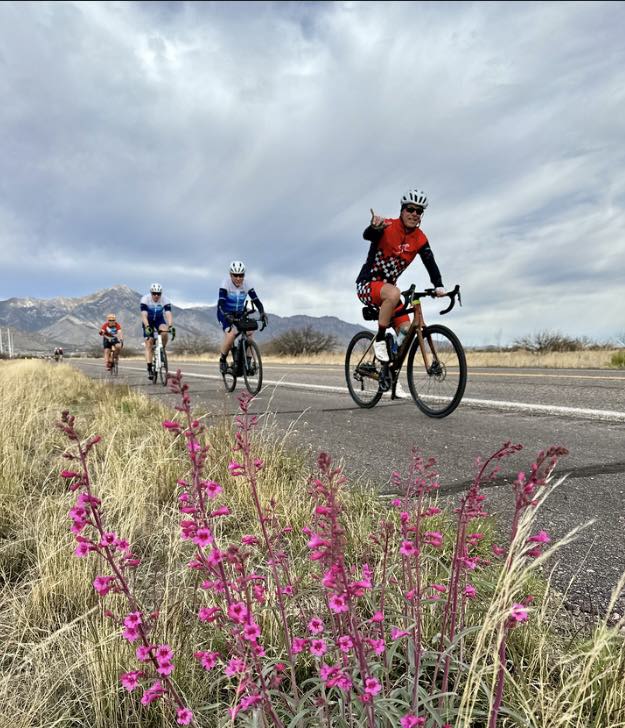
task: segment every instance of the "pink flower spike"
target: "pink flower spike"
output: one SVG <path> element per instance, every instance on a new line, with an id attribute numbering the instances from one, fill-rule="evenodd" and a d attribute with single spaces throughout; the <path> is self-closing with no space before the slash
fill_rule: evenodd
<path id="1" fill-rule="evenodd" d="M 464 590 L 464 594 L 467 598 L 471 599 L 475 598 L 477 594 L 477 590 L 476 589 L 473 585 L 469 584 L 467 584 Z"/>
<path id="2" fill-rule="evenodd" d="M 140 637 L 139 632 L 137 627 L 127 627 L 123 630 L 122 637 L 131 643 L 136 641 Z"/>
<path id="3" fill-rule="evenodd" d="M 217 607 L 201 607 L 198 613 L 198 617 L 202 622 L 206 622 L 210 623 L 216 621 L 217 617 L 221 612 L 221 609 Z"/>
<path id="4" fill-rule="evenodd" d="M 193 714 L 191 710 L 187 708 L 179 708 L 177 712 L 177 723 L 180 725 L 189 725 L 193 719 Z"/>
<path id="5" fill-rule="evenodd" d="M 373 623 L 382 623 L 384 620 L 384 614 L 383 612 L 378 610 L 374 614 L 370 619 L 369 621 Z"/>
<path id="6" fill-rule="evenodd" d="M 154 651 L 154 655 L 158 662 L 165 661 L 169 661 L 173 658 L 174 654 L 171 648 L 168 644 L 162 644 L 157 647 Z"/>
<path id="7" fill-rule="evenodd" d="M 68 470 L 62 470 L 60 474 L 60 477 L 64 479 L 70 479 L 78 477 L 80 477 L 81 474 L 77 472 Z"/>

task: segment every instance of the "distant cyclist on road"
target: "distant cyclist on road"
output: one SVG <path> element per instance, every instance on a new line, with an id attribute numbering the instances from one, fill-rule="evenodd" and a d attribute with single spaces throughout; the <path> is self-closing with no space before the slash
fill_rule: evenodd
<path id="1" fill-rule="evenodd" d="M 63 357 L 63 350 L 61 347 L 57 347 L 54 352 L 54 357 L 55 361 L 62 361 Z"/>
<path id="2" fill-rule="evenodd" d="M 249 297 L 260 313 L 262 322 L 266 325 L 268 320 L 262 304 L 249 280 L 245 280 L 246 267 L 242 261 L 234 261 L 230 264 L 229 276 L 225 278 L 219 290 L 217 316 L 225 335 L 222 343 L 219 364 L 221 373 L 225 373 L 227 369 L 227 362 L 226 357 L 232 346 L 238 331 L 233 326 L 233 315 L 239 314 L 243 312 L 247 298 Z M 247 332 L 248 337 L 252 338 L 252 332 Z"/>
<path id="3" fill-rule="evenodd" d="M 363 238 L 371 242 L 369 253 L 356 281 L 357 295 L 362 304 L 379 307 L 378 331 L 374 343 L 375 356 L 382 362 L 389 362 L 389 355 L 386 342 L 386 332 L 392 321 L 396 332 L 408 330 L 410 322 L 408 315 L 393 317 L 393 313 L 400 305 L 400 290 L 396 285 L 397 279 L 418 254 L 425 266 L 438 297 L 446 294 L 440 272 L 426 236 L 420 228 L 421 219 L 428 204 L 428 197 L 423 191 L 415 189 L 405 193 L 400 201 L 401 207 L 399 219 L 384 218 L 371 211 L 371 223 L 363 232 Z"/>
<path id="4" fill-rule="evenodd" d="M 145 357 L 147 365 L 148 379 L 152 378 L 152 360 L 154 341 L 160 331 L 163 345 L 166 348 L 169 330 L 175 337 L 175 330 L 173 326 L 173 317 L 170 301 L 163 295 L 162 286 L 158 283 L 153 283 L 150 288 L 150 293 L 143 296 L 140 303 L 141 315 L 145 348 Z"/>
<path id="5" fill-rule="evenodd" d="M 104 361 L 106 369 L 111 370 L 113 363 L 113 352 L 120 352 L 123 345 L 123 335 L 121 329 L 121 325 L 117 322 L 115 313 L 108 313 L 106 322 L 100 327 L 99 335 L 103 337 Z"/>

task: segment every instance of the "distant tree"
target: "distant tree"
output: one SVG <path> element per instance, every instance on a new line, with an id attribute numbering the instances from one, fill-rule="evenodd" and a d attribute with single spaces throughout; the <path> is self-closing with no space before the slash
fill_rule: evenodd
<path id="1" fill-rule="evenodd" d="M 269 354 L 284 356 L 301 356 L 333 352 L 339 344 L 335 335 L 319 332 L 308 325 L 299 329 L 291 329 L 274 338 L 263 347 L 263 351 Z"/>
<path id="2" fill-rule="evenodd" d="M 586 337 L 572 338 L 557 332 L 544 330 L 531 335 L 524 336 L 516 339 L 513 344 L 514 348 L 527 350 L 533 353 L 570 352 L 585 350 L 598 347 L 591 340 Z"/>

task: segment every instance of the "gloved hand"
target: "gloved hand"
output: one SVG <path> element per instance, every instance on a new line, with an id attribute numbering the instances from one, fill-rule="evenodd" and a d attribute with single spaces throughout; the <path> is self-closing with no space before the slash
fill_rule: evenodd
<path id="1" fill-rule="evenodd" d="M 169 330 L 171 334 L 171 337 L 172 341 L 175 339 L 176 335 L 176 330 L 174 326 L 170 326 Z"/>
<path id="2" fill-rule="evenodd" d="M 154 329 L 153 327 L 148 325 L 148 326 L 145 327 L 145 333 L 149 336 L 153 335 L 154 331 Z"/>
<path id="3" fill-rule="evenodd" d="M 265 328 L 268 324 L 268 315 L 265 313 L 263 313 L 260 318 L 260 319 L 263 324 L 263 328 Z"/>
<path id="4" fill-rule="evenodd" d="M 435 294 L 437 297 L 441 297 L 447 295 L 444 287 L 437 287 L 435 290 Z"/>

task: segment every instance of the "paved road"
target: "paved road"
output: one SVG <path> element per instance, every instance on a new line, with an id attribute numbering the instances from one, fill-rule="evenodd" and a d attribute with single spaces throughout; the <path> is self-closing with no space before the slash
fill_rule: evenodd
<path id="1" fill-rule="evenodd" d="M 443 420 L 432 420 L 421 414 L 410 400 L 391 401 L 386 397 L 371 411 L 356 407 L 346 391 L 342 367 L 265 365 L 265 387 L 257 399 L 256 406 L 283 431 L 289 431 L 291 441 L 315 453 L 324 449 L 343 462 L 352 481 L 361 478 L 371 481 L 383 492 L 389 492 L 389 475 L 394 468 L 405 469 L 411 449 L 415 444 L 424 455 L 436 457 L 441 475 L 441 494 L 452 497 L 467 486 L 474 472 L 475 457 L 491 455 L 506 439 L 523 444 L 525 450 L 505 463 L 500 479 L 488 488 L 490 512 L 498 514 L 503 525 L 513 509 L 510 484 L 519 469 L 527 469 L 536 452 L 552 444 L 565 445 L 571 454 L 561 461 L 560 472 L 569 476 L 549 498 L 537 523 L 557 539 L 584 522 L 595 521 L 573 544 L 561 550 L 555 574 L 556 585 L 565 590 L 572 575 L 577 577 L 569 592 L 569 603 L 588 612 L 605 609 L 611 592 L 625 566 L 625 372 L 593 370 L 545 370 L 471 369 L 463 403 L 453 415 Z M 183 364 L 195 406 L 216 417 L 230 416 L 236 409 L 236 393 L 225 394 L 215 365 Z M 141 362 L 123 362 L 118 379 L 148 395 L 167 401 L 172 398 L 162 386 L 149 384 Z M 71 362 L 91 376 L 103 377 L 102 365 L 88 360 Z M 625 614 L 625 593 L 615 612 Z"/>

